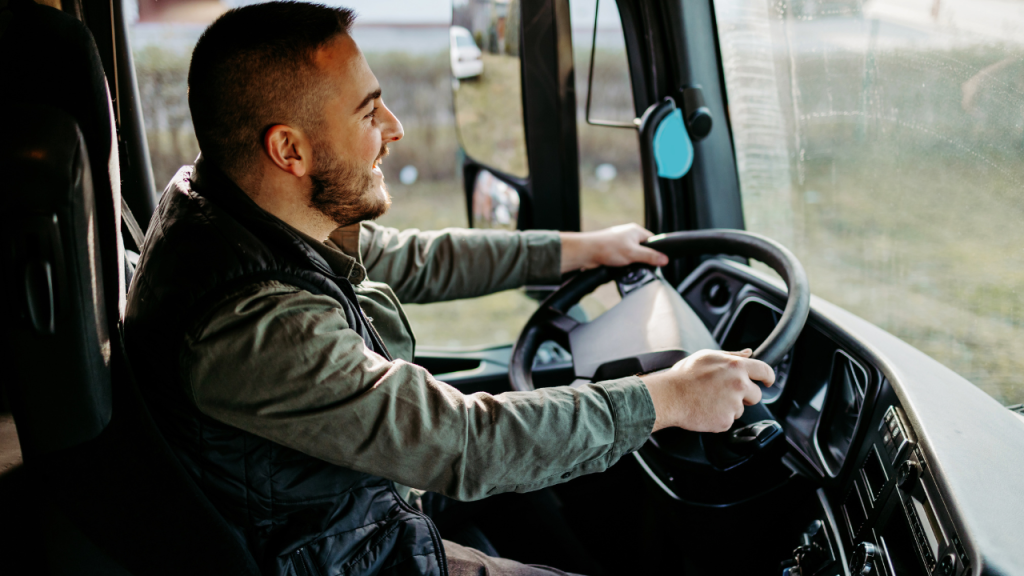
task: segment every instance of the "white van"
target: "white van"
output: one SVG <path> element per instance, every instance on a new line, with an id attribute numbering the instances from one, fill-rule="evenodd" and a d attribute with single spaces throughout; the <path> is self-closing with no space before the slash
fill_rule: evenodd
<path id="1" fill-rule="evenodd" d="M 481 75 L 483 71 L 483 62 L 481 58 L 482 53 L 468 29 L 460 26 L 450 26 L 450 57 L 453 76 L 457 79 L 473 78 Z"/>

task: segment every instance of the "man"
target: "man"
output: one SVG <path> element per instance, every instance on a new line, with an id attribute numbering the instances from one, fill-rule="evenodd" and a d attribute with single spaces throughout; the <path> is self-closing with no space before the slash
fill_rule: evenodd
<path id="1" fill-rule="evenodd" d="M 412 363 L 414 339 L 400 303 L 464 298 L 537 282 L 555 282 L 563 272 L 602 265 L 666 264 L 666 257 L 639 244 L 651 234 L 634 225 L 595 233 L 445 231 L 404 233 L 369 223 L 390 205 L 378 163 L 403 133 L 400 123 L 383 104 L 380 87 L 348 32 L 353 18 L 351 11 L 301 3 L 277 2 L 231 10 L 206 30 L 194 50 L 189 75 L 189 102 L 202 155 L 196 166 L 183 168 L 167 188 L 155 213 L 131 289 L 125 323 L 125 339 L 156 421 L 185 466 L 249 548 L 266 574 L 551 574 L 560 572 L 493 558 L 441 539 L 433 523 L 407 501 L 412 489 L 433 491 L 463 501 L 505 492 L 534 490 L 604 469 L 641 445 L 651 432 L 667 425 L 722 432 L 761 394 L 750 378 L 771 383 L 772 369 L 743 353 L 699 352 L 662 373 L 528 393 L 463 395 Z"/>

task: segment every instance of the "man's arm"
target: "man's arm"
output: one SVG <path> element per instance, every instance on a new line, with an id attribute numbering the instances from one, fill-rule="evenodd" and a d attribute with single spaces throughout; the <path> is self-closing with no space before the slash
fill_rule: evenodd
<path id="1" fill-rule="evenodd" d="M 371 223 L 363 223 L 360 242 L 363 260 L 371 279 L 389 284 L 404 303 L 424 303 L 479 296 L 532 283 L 554 284 L 559 282 L 561 273 L 601 266 L 622 266 L 637 262 L 661 266 L 669 261 L 665 255 L 639 244 L 651 236 L 650 232 L 632 223 L 599 231 L 582 233 L 539 231 L 515 232 L 488 230 L 447 229 L 433 232 L 387 228 Z"/>
<path id="2" fill-rule="evenodd" d="M 329 462 L 388 478 L 415 488 L 435 491 L 457 499 L 470 500 L 501 492 L 534 490 L 606 468 L 643 443 L 655 425 L 656 412 L 646 385 L 636 376 L 577 388 L 559 387 L 527 393 L 465 395 L 434 378 L 421 367 L 401 361 L 390 362 L 367 349 L 332 299 L 270 282 L 219 307 L 207 324 L 188 336 L 182 362 L 189 394 L 200 410 L 210 417 Z"/>
<path id="3" fill-rule="evenodd" d="M 626 224 L 592 232 L 561 232 L 560 237 L 562 246 L 561 259 L 561 269 L 563 273 L 575 270 L 588 269 L 603 266 L 619 267 L 639 262 L 655 266 L 665 266 L 670 259 L 664 254 L 640 244 L 652 236 L 652 233 L 636 224 Z"/>
<path id="4" fill-rule="evenodd" d="M 546 231 L 512 232 L 493 230 L 469 230 L 453 228 L 438 231 L 400 230 L 363 222 L 360 241 L 363 260 L 369 279 L 389 284 L 403 303 L 425 303 L 480 296 L 533 283 L 558 283 L 560 279 L 561 243 L 558 233 Z"/>

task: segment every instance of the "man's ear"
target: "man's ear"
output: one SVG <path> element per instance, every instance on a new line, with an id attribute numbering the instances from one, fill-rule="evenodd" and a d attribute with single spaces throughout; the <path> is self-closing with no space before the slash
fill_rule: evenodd
<path id="1" fill-rule="evenodd" d="M 301 131 L 284 124 L 279 124 L 271 127 L 266 131 L 263 143 L 265 152 L 276 167 L 299 178 L 304 176 L 311 170 L 311 147 L 309 141 Z"/>

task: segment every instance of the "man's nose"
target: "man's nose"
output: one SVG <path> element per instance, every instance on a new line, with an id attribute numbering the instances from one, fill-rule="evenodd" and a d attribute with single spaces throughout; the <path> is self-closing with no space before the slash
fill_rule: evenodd
<path id="1" fill-rule="evenodd" d="M 402 139 L 404 135 L 404 130 L 400 121 L 386 106 L 382 105 L 384 113 L 384 118 L 382 134 L 382 138 L 386 143 L 398 141 Z"/>

